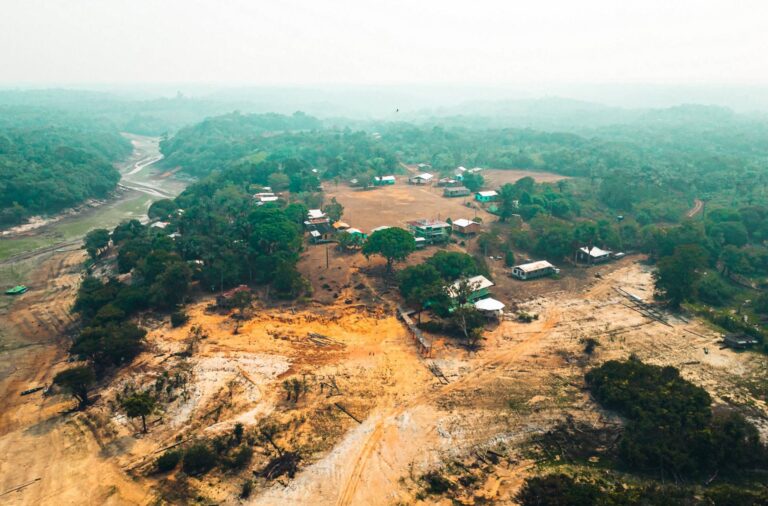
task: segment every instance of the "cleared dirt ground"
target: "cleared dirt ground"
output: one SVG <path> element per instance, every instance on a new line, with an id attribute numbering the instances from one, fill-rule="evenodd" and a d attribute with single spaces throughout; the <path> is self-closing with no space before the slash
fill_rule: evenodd
<path id="1" fill-rule="evenodd" d="M 382 225 L 406 227 L 406 222 L 423 218 L 435 219 L 458 218 L 471 219 L 477 215 L 485 219 L 490 215 L 474 203 L 471 196 L 460 198 L 446 198 L 442 196 L 442 188 L 426 185 L 408 185 L 406 176 L 398 176 L 397 184 L 368 190 L 361 190 L 344 185 L 332 186 L 326 189 L 328 199 L 335 197 L 344 207 L 343 221 L 368 233 L 372 229 Z M 468 202 L 472 207 L 467 207 Z"/>
<path id="2" fill-rule="evenodd" d="M 480 350 L 471 353 L 451 339 L 435 335 L 432 357 L 423 357 L 395 313 L 398 293 L 392 282 L 383 278 L 383 260 L 339 252 L 324 245 L 307 247 L 298 266 L 313 287 L 312 299 L 286 305 L 262 292 L 240 322 L 233 313 L 212 311 L 210 295 L 189 306 L 190 323 L 174 330 L 167 321 L 144 317 L 140 323 L 148 329 L 147 350 L 128 368 L 121 370 L 85 413 L 67 413 L 73 402 L 65 396 L 19 395 L 22 389 L 47 383 L 64 364 L 66 340 L 62 338 L 80 273 L 81 251 L 58 253 L 27 271 L 33 289 L 7 308 L 2 325 L 5 349 L 0 378 L 3 406 L 0 424 L 0 504 L 156 504 L 164 496 L 174 503 L 283 505 L 447 504 L 446 500 L 424 494 L 423 473 L 455 462 L 473 471 L 479 481 L 460 498 L 466 504 L 515 504 L 512 498 L 526 476 L 537 470 L 523 450 L 531 436 L 542 433 L 568 416 L 599 426 L 618 422 L 591 402 L 583 389 L 583 372 L 605 360 L 635 355 L 649 363 L 678 366 L 684 376 L 708 389 L 718 404 L 740 406 L 768 437 L 768 359 L 764 356 L 719 349 L 720 335 L 701 322 L 668 316 L 669 326 L 640 315 L 615 288 L 622 288 L 650 302 L 653 284 L 650 270 L 635 257 L 594 268 L 564 268 L 561 278 L 522 283 L 508 278 L 500 261 L 488 261 L 498 286 L 492 292 L 503 302 L 539 316 L 529 325 L 508 319 L 489 326 Z M 278 425 L 277 444 L 302 456 L 297 476 L 270 481 L 253 476 L 275 455 L 265 445 L 256 443 L 253 461 L 242 472 L 216 470 L 201 478 L 152 474 L 155 458 L 170 446 L 231 433 L 235 423 L 243 423 L 250 434 L 267 423 Z M 466 216 L 460 202 L 442 198 L 431 189 L 399 185 L 366 193 L 342 188 L 330 191 L 347 207 L 344 220 L 365 230 L 383 224 L 398 224 L 449 207 L 452 217 Z M 149 418 L 149 434 L 140 433 L 140 421 L 127 419 L 114 400 L 125 389 L 154 387 L 174 383 L 163 396 L 160 411 Z M 286 400 L 284 380 L 301 380 L 306 388 L 297 402 Z M 592 357 L 584 355 L 582 338 L 595 337 L 600 343 Z M 240 485 L 247 479 L 255 479 L 251 498 L 239 500 Z M 437 249 L 416 252 L 407 263 L 418 263 Z M 490 464 L 484 456 L 489 449 L 503 457 Z M 446 380 L 434 376 L 430 366 L 439 368 Z"/>

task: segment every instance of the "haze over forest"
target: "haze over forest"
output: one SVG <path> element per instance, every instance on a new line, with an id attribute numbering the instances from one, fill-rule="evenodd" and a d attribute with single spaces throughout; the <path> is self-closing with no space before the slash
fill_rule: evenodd
<path id="1" fill-rule="evenodd" d="M 768 2 L 753 0 L 544 1 L 200 0 L 0 0 L 0 502 L 17 505 L 106 504 L 292 505 L 727 506 L 768 506 L 768 69 Z"/>

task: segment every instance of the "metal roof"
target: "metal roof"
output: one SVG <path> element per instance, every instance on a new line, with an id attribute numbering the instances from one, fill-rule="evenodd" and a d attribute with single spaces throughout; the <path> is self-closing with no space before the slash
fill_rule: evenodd
<path id="1" fill-rule="evenodd" d="M 477 301 L 474 306 L 479 310 L 484 311 L 501 311 L 505 306 L 505 304 L 495 299 L 491 298 L 488 298 Z"/>
<path id="2" fill-rule="evenodd" d="M 533 272 L 544 269 L 549 268 L 555 268 L 552 264 L 545 260 L 538 261 L 520 265 L 513 267 L 527 273 L 529 272 Z"/>
<path id="3" fill-rule="evenodd" d="M 466 227 L 476 222 L 472 221 L 462 218 L 453 221 L 453 224 L 460 227 Z"/>
<path id="4" fill-rule="evenodd" d="M 473 292 L 477 291 L 494 286 L 494 283 L 482 275 L 478 275 L 467 279 L 466 281 Z M 456 296 L 458 289 L 460 285 L 463 280 L 460 279 L 453 283 L 448 289 L 448 293 L 452 296 Z"/>

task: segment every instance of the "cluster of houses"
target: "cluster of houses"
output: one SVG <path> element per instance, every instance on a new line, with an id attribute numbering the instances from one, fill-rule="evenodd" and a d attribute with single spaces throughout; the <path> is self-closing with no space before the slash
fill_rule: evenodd
<path id="1" fill-rule="evenodd" d="M 560 269 L 544 259 L 514 266 L 509 274 L 515 278 L 521 280 L 528 280 L 535 279 L 560 273 Z M 594 265 L 606 262 L 615 259 L 621 258 L 625 255 L 621 252 L 616 253 L 593 246 L 589 247 L 582 247 L 576 250 L 575 255 L 575 260 L 581 263 L 585 263 L 589 265 Z"/>

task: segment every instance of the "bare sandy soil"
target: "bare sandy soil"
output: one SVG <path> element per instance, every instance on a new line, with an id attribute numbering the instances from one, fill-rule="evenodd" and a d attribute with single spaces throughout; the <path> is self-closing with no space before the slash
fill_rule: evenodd
<path id="1" fill-rule="evenodd" d="M 62 364 L 51 366 L 62 353 L 52 344 L 18 363 L 31 373 L 2 384 L 7 409 L 1 419 L 0 450 L 8 456 L 0 466 L 3 491 L 28 483 L 26 487 L 5 496 L 14 504 L 53 504 L 78 503 L 146 504 L 183 482 L 189 491 L 220 504 L 238 504 L 239 483 L 268 462 L 269 453 L 258 450 L 249 469 L 235 474 L 216 471 L 201 479 L 147 475 L 159 451 L 179 440 L 228 433 L 238 421 L 251 431 L 268 420 L 286 428 L 277 438 L 282 447 L 302 454 L 301 470 L 293 480 L 258 481 L 248 504 L 440 504 L 420 495 L 423 472 L 449 462 L 464 461 L 489 448 L 506 456 L 486 472 L 467 504 L 487 501 L 508 505 L 525 476 L 536 468 L 520 451 L 529 436 L 541 433 L 568 414 L 598 424 L 608 420 L 581 390 L 584 369 L 605 360 L 634 354 L 648 362 L 679 367 L 685 376 L 707 388 L 720 403 L 748 406 L 752 417 L 765 428 L 768 411 L 755 379 L 765 381 L 766 357 L 718 349 L 719 336 L 701 323 L 670 319 L 671 327 L 649 320 L 625 305 L 626 299 L 613 289 L 618 286 L 649 299 L 653 283 L 648 269 L 630 259 L 601 269 L 603 277 L 584 276 L 573 292 L 552 291 L 520 305 L 540 318 L 529 325 L 507 320 L 490 329 L 480 351 L 471 354 L 448 339 L 438 340 L 432 358 L 421 357 L 401 323 L 393 315 L 392 296 L 382 284 L 364 274 L 374 268 L 359 255 L 334 255 L 334 262 L 353 261 L 347 279 L 328 303 L 288 307 L 257 304 L 238 328 L 232 315 L 207 311 L 208 299 L 189 308 L 193 323 L 203 328 L 206 337 L 192 342 L 189 326 L 172 330 L 167 323 L 150 321 L 149 348 L 132 367 L 121 372 L 85 414 L 61 414 L 72 402 L 60 395 L 45 399 L 38 395 L 19 397 L 17 392 L 32 381 L 46 382 Z M 162 411 L 150 421 L 150 434 L 140 434 L 138 420 L 128 420 L 115 406 L 113 397 L 127 385 L 150 387 L 166 371 L 184 375 L 184 391 L 164 404 Z M 286 402 L 282 381 L 302 377 L 309 386 L 299 402 Z M 596 337 L 601 343 L 592 359 L 584 357 L 580 338 Z M 436 363 L 449 381 L 443 385 L 427 368 Z M 320 346 L 309 338 L 313 333 L 328 336 L 332 344 Z M 339 390 L 332 395 L 319 385 L 333 381 Z M 191 357 L 176 354 L 192 348 Z M 336 408 L 340 403 L 352 416 Z"/>
<path id="2" fill-rule="evenodd" d="M 486 182 L 486 186 L 490 188 L 495 188 L 508 183 L 513 183 L 525 177 L 532 177 L 538 183 L 551 183 L 563 180 L 570 179 L 570 177 L 547 172 L 541 172 L 519 169 L 484 169 L 482 172 Z"/>
<path id="3" fill-rule="evenodd" d="M 327 201 L 334 196 L 344 207 L 343 221 L 368 233 L 374 228 L 385 225 L 406 228 L 407 221 L 425 218 L 431 219 L 462 218 L 472 219 L 477 216 L 487 219 L 490 215 L 474 203 L 472 196 L 461 198 L 446 198 L 442 196 L 442 188 L 424 185 L 408 185 L 406 176 L 398 176 L 395 185 L 366 190 L 353 188 L 343 185 L 326 187 Z"/>
<path id="4" fill-rule="evenodd" d="M 567 416 L 596 425 L 616 423 L 616 419 L 598 409 L 583 391 L 583 372 L 602 361 L 634 355 L 647 362 L 678 367 L 686 377 L 708 389 L 718 404 L 740 406 L 768 437 L 768 359 L 764 356 L 718 349 L 720 335 L 701 322 L 668 317 L 669 326 L 639 315 L 614 288 L 621 288 L 650 301 L 652 293 L 651 271 L 634 257 L 600 267 L 564 269 L 562 278 L 523 283 L 508 278 L 501 262 L 490 261 L 497 298 L 539 317 L 529 325 L 509 318 L 489 326 L 480 350 L 470 353 L 453 339 L 435 336 L 432 357 L 422 357 L 394 311 L 399 298 L 392 282 L 382 278 L 383 260 L 339 252 L 323 245 L 307 247 L 298 266 L 313 288 L 312 300 L 285 304 L 262 293 L 241 321 L 233 313 L 212 311 L 210 295 L 187 307 L 191 321 L 180 329 L 146 315 L 140 323 L 148 329 L 147 350 L 99 391 L 100 396 L 85 413 L 68 413 L 72 400 L 60 394 L 20 396 L 21 390 L 46 383 L 64 367 L 69 311 L 81 273 L 82 251 L 56 253 L 42 260 L 28 281 L 36 288 L 13 302 L 0 322 L 4 356 L 0 366 L 0 455 L 0 504 L 156 504 L 165 498 L 172 503 L 286 505 L 447 504 L 446 500 L 424 494 L 423 473 L 456 462 L 473 472 L 479 481 L 460 498 L 464 504 L 514 504 L 513 495 L 536 466 L 523 450 L 530 436 L 543 433 Z M 200 478 L 179 473 L 153 474 L 156 457 L 173 445 L 229 434 L 238 422 L 251 434 L 269 423 L 279 428 L 275 441 L 285 451 L 296 451 L 302 458 L 297 476 L 269 481 L 256 475 L 276 454 L 266 444 L 256 443 L 252 462 L 242 471 L 215 470 Z M 362 193 L 342 187 L 329 191 L 347 207 L 344 220 L 364 229 L 447 213 L 454 217 L 468 217 L 460 201 L 441 198 L 435 189 L 399 185 Z M 115 399 L 130 388 L 152 388 L 161 393 L 161 409 L 148 420 L 149 434 L 141 434 L 139 419 L 127 419 Z M 298 401 L 287 400 L 283 381 L 300 380 L 305 387 Z M 584 354 L 582 338 L 595 337 L 600 343 L 592 357 Z M 254 489 L 247 501 L 237 498 L 244 480 L 254 478 Z M 437 249 L 416 252 L 407 263 L 418 263 Z M 490 449 L 503 457 L 491 463 L 484 457 Z M 431 370 L 435 365 L 446 377 L 441 381 Z"/>

